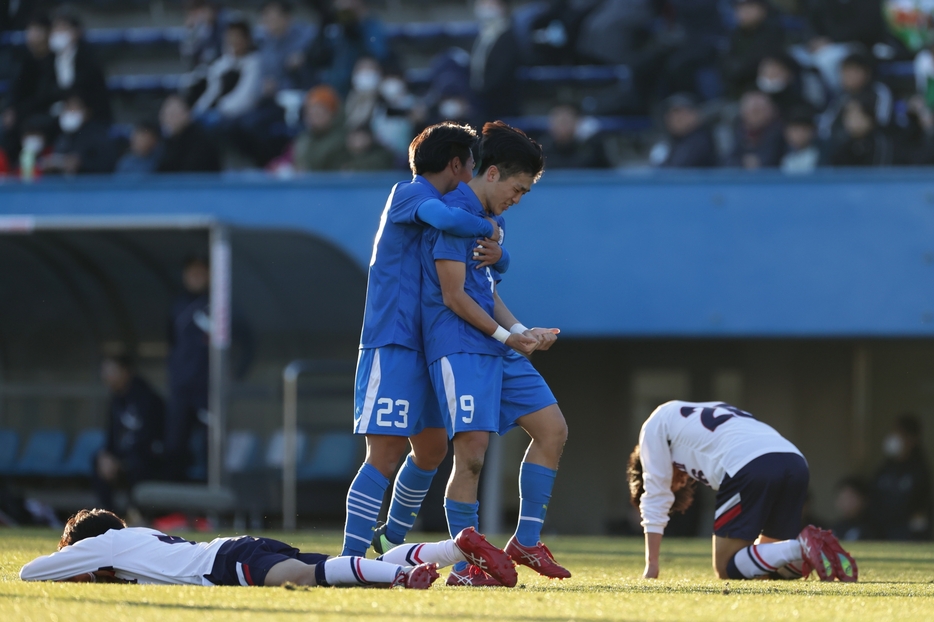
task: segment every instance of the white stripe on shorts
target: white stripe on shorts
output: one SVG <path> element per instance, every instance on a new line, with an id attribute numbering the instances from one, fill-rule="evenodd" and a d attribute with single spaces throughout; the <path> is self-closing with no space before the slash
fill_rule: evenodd
<path id="1" fill-rule="evenodd" d="M 242 566 L 241 562 L 236 562 L 236 571 L 239 582 L 241 586 L 250 586 L 246 579 L 243 573 Z"/>
<path id="2" fill-rule="evenodd" d="M 357 432 L 362 433 L 367 432 L 373 409 L 380 385 L 381 378 L 380 355 L 378 347 L 374 352 L 363 408 L 360 419 L 357 426 Z M 361 357 L 363 352 L 361 349 Z"/>
<path id="3" fill-rule="evenodd" d="M 442 357 L 440 360 L 442 375 L 448 409 L 452 427 L 452 431 L 456 431 L 457 403 L 457 399 L 454 374 L 452 367 L 447 357 Z"/>
<path id="4" fill-rule="evenodd" d="M 716 509 L 715 514 L 715 520 L 719 518 L 723 514 L 729 510 L 736 505 L 740 503 L 741 500 L 740 493 L 737 493 L 722 505 Z"/>

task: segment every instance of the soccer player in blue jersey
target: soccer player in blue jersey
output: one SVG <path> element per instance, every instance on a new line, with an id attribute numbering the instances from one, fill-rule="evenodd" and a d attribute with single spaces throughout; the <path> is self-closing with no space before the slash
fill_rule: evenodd
<path id="1" fill-rule="evenodd" d="M 388 481 L 405 452 L 412 449 L 397 477 L 385 535 L 398 544 L 404 541 L 439 464 L 447 454 L 447 434 L 430 382 L 422 347 L 420 319 L 420 276 L 419 241 L 427 225 L 464 240 L 477 253 L 484 268 L 492 264 L 505 271 L 508 260 L 501 250 L 499 225 L 490 218 L 448 206 L 440 199 L 462 182 L 471 180 L 478 134 L 471 128 L 444 122 L 426 129 L 410 144 L 409 159 L 414 179 L 394 185 L 383 211 L 369 267 L 366 304 L 355 386 L 355 433 L 367 436 L 367 457 L 348 490 L 343 555 L 363 556 L 370 545 Z"/>
<path id="2" fill-rule="evenodd" d="M 470 242 L 435 229 L 426 232 L 422 240 L 422 317 L 426 356 L 432 379 L 454 446 L 454 470 L 446 488 L 445 507 L 450 532 L 455 533 L 469 526 L 478 527 L 477 489 L 491 432 L 501 434 L 520 426 L 532 437 L 520 470 L 519 486 L 521 501 L 518 528 L 505 549 L 515 562 L 528 566 L 547 577 L 565 578 L 570 576 L 539 540 L 559 461 L 568 434 L 565 420 L 546 382 L 523 354 L 548 349 L 556 341 L 557 329 L 526 328 L 514 317 L 495 290 L 500 274 L 492 267 L 473 269 L 478 263 Z M 444 197 L 446 202 L 474 215 L 494 217 L 503 226 L 501 215 L 530 191 L 545 166 L 541 147 L 519 130 L 498 121 L 484 125 L 481 147 L 481 162 L 475 177 Z M 448 585 L 497 585 L 501 584 L 476 566 L 460 565 L 449 575 Z"/>

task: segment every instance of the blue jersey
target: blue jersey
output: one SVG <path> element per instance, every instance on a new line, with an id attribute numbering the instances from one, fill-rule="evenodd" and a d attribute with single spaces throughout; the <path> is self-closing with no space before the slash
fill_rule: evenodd
<path id="1" fill-rule="evenodd" d="M 422 352 L 420 321 L 420 277 L 419 242 L 426 225 L 431 225 L 465 237 L 465 243 L 473 244 L 477 238 L 492 235 L 492 226 L 479 216 L 448 207 L 442 202 L 440 193 L 423 177 L 416 175 L 411 181 L 401 182 L 394 186 L 387 200 L 375 239 L 368 274 L 366 305 L 360 347 L 364 349 L 398 345 Z"/>
<path id="2" fill-rule="evenodd" d="M 494 287 L 501 279 L 499 272 L 493 268 L 475 269 L 477 261 L 473 259 L 474 240 L 458 237 L 429 228 L 423 236 L 421 246 L 422 280 L 422 326 L 426 358 L 429 364 L 447 355 L 459 352 L 503 356 L 513 350 L 491 337 L 481 332 L 445 306 L 435 264 L 435 260 L 451 260 L 466 263 L 465 292 L 473 299 L 492 317 L 494 310 Z M 459 207 L 472 214 L 480 216 L 485 213 L 481 203 L 474 192 L 467 184 L 461 183 L 456 189 L 443 198 L 447 205 Z M 504 229 L 504 220 L 497 216 L 495 220 Z"/>

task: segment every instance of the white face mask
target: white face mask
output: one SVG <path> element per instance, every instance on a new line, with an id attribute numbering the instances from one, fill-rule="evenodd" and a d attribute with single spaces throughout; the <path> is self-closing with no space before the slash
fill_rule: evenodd
<path id="1" fill-rule="evenodd" d="M 442 118 L 446 120 L 459 120 L 466 112 L 465 107 L 461 101 L 454 99 L 451 99 L 440 102 L 438 110 Z"/>
<path id="2" fill-rule="evenodd" d="M 41 152 L 44 147 L 44 141 L 43 137 L 36 135 L 25 136 L 22 142 L 22 150 L 32 154 L 37 154 Z"/>
<path id="3" fill-rule="evenodd" d="M 778 93 L 782 91 L 787 87 L 787 83 L 783 80 L 774 78 L 770 78 L 759 76 L 756 81 L 758 88 L 765 93 Z"/>
<path id="4" fill-rule="evenodd" d="M 887 457 L 894 458 L 900 456 L 904 448 L 904 442 L 899 434 L 892 433 L 885 438 L 883 442 L 883 452 Z"/>
<path id="5" fill-rule="evenodd" d="M 352 79 L 353 88 L 358 91 L 370 93 L 376 91 L 380 84 L 381 77 L 378 72 L 370 70 L 362 70 L 354 73 Z"/>
<path id="6" fill-rule="evenodd" d="M 475 6 L 474 13 L 477 20 L 482 23 L 487 23 L 494 22 L 502 18 L 504 15 L 501 9 L 493 4 L 482 2 L 478 2 Z"/>
<path id="7" fill-rule="evenodd" d="M 84 121 L 84 115 L 82 112 L 66 110 L 59 115 L 59 123 L 62 130 L 67 133 L 72 133 L 78 130 L 82 125 Z"/>
<path id="8" fill-rule="evenodd" d="M 406 93 L 406 85 L 400 78 L 386 78 L 381 82 L 379 89 L 381 95 L 389 102 L 394 102 L 402 98 Z"/>
<path id="9" fill-rule="evenodd" d="M 51 34 L 49 38 L 49 46 L 53 53 L 59 53 L 67 49 L 72 43 L 72 36 L 70 33 L 63 31 L 56 31 Z"/>

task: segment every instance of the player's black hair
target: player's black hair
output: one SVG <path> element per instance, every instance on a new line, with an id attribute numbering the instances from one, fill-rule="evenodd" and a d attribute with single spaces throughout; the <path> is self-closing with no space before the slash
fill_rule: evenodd
<path id="1" fill-rule="evenodd" d="M 65 526 L 63 534 L 58 547 L 59 550 L 86 538 L 95 537 L 103 534 L 112 529 L 122 529 L 126 527 L 125 521 L 111 511 L 102 509 L 83 509 L 69 518 Z"/>
<path id="2" fill-rule="evenodd" d="M 409 162 L 410 168 L 414 174 L 436 173 L 444 170 L 453 158 L 458 158 L 462 164 L 466 164 L 472 152 L 477 146 L 478 138 L 476 131 L 467 125 L 461 125 L 445 122 L 428 127 L 412 140 L 409 147 Z"/>
<path id="3" fill-rule="evenodd" d="M 541 146 L 522 131 L 508 125 L 501 121 L 487 122 L 483 127 L 480 147 L 481 157 L 477 175 L 482 175 L 493 165 L 500 171 L 501 178 L 505 179 L 517 174 L 528 173 L 536 182 L 540 177 L 544 168 L 544 154 Z"/>
<path id="4" fill-rule="evenodd" d="M 278 10 L 287 15 L 291 15 L 294 10 L 294 4 L 289 0 L 265 0 L 261 6 L 261 12 L 270 7 L 276 7 Z"/>
<path id="5" fill-rule="evenodd" d="M 641 498 L 645 491 L 640 447 L 637 443 L 629 458 L 627 469 L 627 473 L 630 495 L 630 503 L 638 509 Z M 683 513 L 692 505 L 695 492 L 696 479 L 689 478 L 687 484 L 674 493 L 675 498 L 668 514 Z"/>

